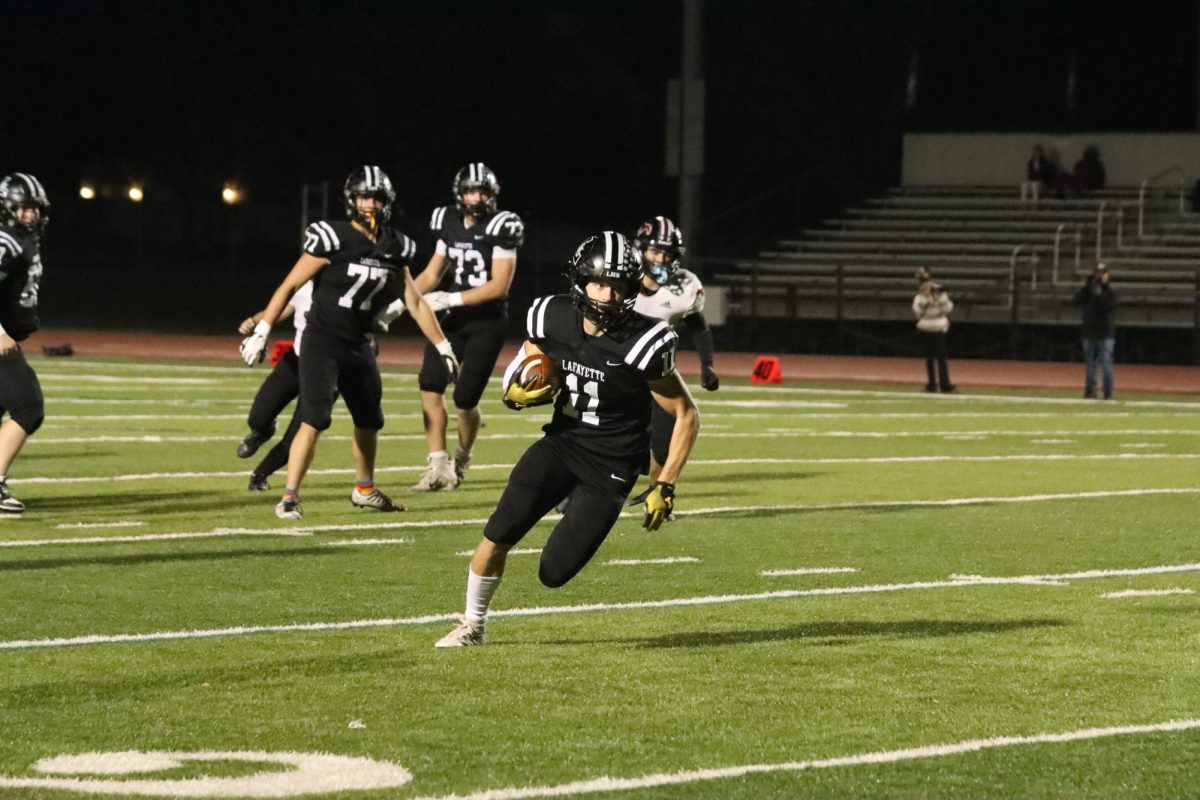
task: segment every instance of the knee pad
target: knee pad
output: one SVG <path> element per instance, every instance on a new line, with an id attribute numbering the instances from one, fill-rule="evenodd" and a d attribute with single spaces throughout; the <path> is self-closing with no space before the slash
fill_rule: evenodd
<path id="1" fill-rule="evenodd" d="M 560 566 L 556 565 L 549 565 L 544 555 L 539 567 L 539 579 L 542 584 L 548 588 L 559 588 L 569 581 L 573 574 L 564 572 Z"/>
<path id="2" fill-rule="evenodd" d="M 320 432 L 327 430 L 331 426 L 332 420 L 332 409 L 317 410 L 307 409 L 301 416 L 301 422 L 308 424 Z"/>
<path id="3" fill-rule="evenodd" d="M 486 387 L 486 382 L 476 382 L 468 378 L 466 381 L 460 380 L 455 387 L 453 398 L 456 409 L 467 410 L 477 407 Z"/>

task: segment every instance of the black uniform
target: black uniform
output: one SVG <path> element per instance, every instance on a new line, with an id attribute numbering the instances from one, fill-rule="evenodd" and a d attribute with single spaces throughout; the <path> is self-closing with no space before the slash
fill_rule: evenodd
<path id="1" fill-rule="evenodd" d="M 677 337 L 668 324 L 635 314 L 616 330 L 594 337 L 583 332 L 581 315 L 568 295 L 536 299 L 527 315 L 528 339 L 551 357 L 565 382 L 556 399 L 553 417 L 543 429 L 547 435 L 528 449 L 516 465 L 497 508 L 485 527 L 484 536 L 497 543 L 515 544 L 547 513 L 570 494 L 571 501 L 562 521 L 556 526 L 542 552 L 539 577 L 546 586 L 557 587 L 567 582 L 590 560 L 616 522 L 624 502 L 639 476 L 647 470 L 651 397 L 648 382 L 673 374 Z"/>
<path id="2" fill-rule="evenodd" d="M 373 347 L 372 332 L 376 315 L 399 293 L 394 287 L 403 285 L 403 268 L 411 265 L 416 249 L 413 240 L 394 230 L 382 227 L 376 244 L 346 221 L 320 221 L 307 226 L 303 251 L 330 261 L 314 278 L 313 300 L 300 358 L 300 420 L 322 431 L 331 425 L 331 412 L 336 396 L 340 391 L 357 428 L 376 430 L 383 428 L 382 385 Z"/>
<path id="3" fill-rule="evenodd" d="M 20 343 L 39 327 L 37 309 L 39 288 L 42 271 L 39 234 L 20 227 L 0 225 L 0 323 L 11 338 Z M 44 421 L 44 397 L 36 374 L 26 361 L 19 347 L 0 358 L 0 415 L 7 412 L 27 434 L 33 434 Z"/>
<path id="4" fill-rule="evenodd" d="M 434 209 L 429 225 L 437 241 L 437 252 L 444 254 L 453 267 L 448 291 L 459 292 L 485 285 L 493 276 L 492 261 L 496 249 L 517 251 L 524 239 L 524 223 L 518 215 L 509 211 L 501 211 L 466 228 L 460 212 L 453 205 Z M 461 365 L 454 393 L 455 408 L 470 409 L 478 405 L 507 334 L 507 298 L 486 303 L 450 309 L 439 321 Z M 443 394 L 448 383 L 442 356 L 429 343 L 425 349 L 423 365 L 419 375 L 420 390 Z"/>

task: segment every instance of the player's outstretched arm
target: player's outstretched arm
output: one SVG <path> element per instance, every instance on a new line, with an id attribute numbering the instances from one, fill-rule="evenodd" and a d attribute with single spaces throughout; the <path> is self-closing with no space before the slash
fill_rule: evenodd
<path id="1" fill-rule="evenodd" d="M 424 335 L 437 349 L 443 359 L 451 382 L 456 382 L 459 365 L 452 348 L 437 319 L 436 315 L 424 299 L 408 268 L 403 268 L 404 291 L 404 303 Z"/>
<path id="2" fill-rule="evenodd" d="M 330 261 L 304 252 L 283 281 L 275 291 L 267 306 L 261 313 L 251 332 L 243 341 L 240 348 L 241 356 L 248 366 L 252 366 L 262 360 L 267 340 L 272 327 L 282 316 L 293 294 L 316 275 Z"/>

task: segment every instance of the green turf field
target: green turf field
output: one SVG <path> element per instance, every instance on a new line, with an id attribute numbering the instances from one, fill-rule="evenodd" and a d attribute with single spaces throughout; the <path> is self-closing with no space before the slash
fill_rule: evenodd
<path id="1" fill-rule="evenodd" d="M 20 456 L 9 482 L 27 514 L 0 520 L 0 798 L 99 796 L 429 798 L 619 797 L 624 798 L 1101 798 L 1200 797 L 1200 398 L 1147 395 L 1100 403 L 1054 393 L 990 391 L 931 397 L 913 388 L 865 385 L 756 387 L 728 376 L 719 393 L 699 393 L 703 430 L 678 491 L 677 519 L 650 535 L 634 514 L 621 521 L 592 563 L 562 590 L 539 585 L 536 553 L 512 554 L 482 649 L 434 650 L 462 607 L 468 557 L 517 457 L 537 435 L 548 411 L 507 412 L 493 390 L 484 404 L 486 424 L 467 483 L 457 492 L 410 496 L 425 452 L 414 374 L 387 371 L 378 485 L 410 507 L 406 514 L 381 515 L 352 508 L 348 418 L 341 412 L 321 445 L 303 495 L 305 519 L 285 524 L 272 515 L 277 494 L 246 491 L 250 463 L 234 457 L 250 399 L 266 371 L 219 365 L 34 358 L 48 399 L 47 422 Z M 536 550 L 554 518 L 519 546 Z"/>

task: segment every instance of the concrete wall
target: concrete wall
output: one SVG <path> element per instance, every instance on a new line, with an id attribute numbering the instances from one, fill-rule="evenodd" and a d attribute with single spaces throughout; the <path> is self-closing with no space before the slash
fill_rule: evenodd
<path id="1" fill-rule="evenodd" d="M 1188 187 L 1200 174 L 1200 133 L 1089 133 L 1055 134 L 1031 133 L 926 133 L 905 135 L 902 180 L 904 186 L 942 185 L 953 186 L 1014 186 L 1024 179 L 1025 164 L 1034 145 L 1040 143 L 1048 155 L 1057 152 L 1062 168 L 1070 171 L 1088 144 L 1095 144 L 1099 149 L 1110 187 L 1136 187 L 1145 179 L 1172 167 L 1180 167 Z M 1155 185 L 1169 185 L 1178 182 L 1178 173 L 1155 181 Z"/>

